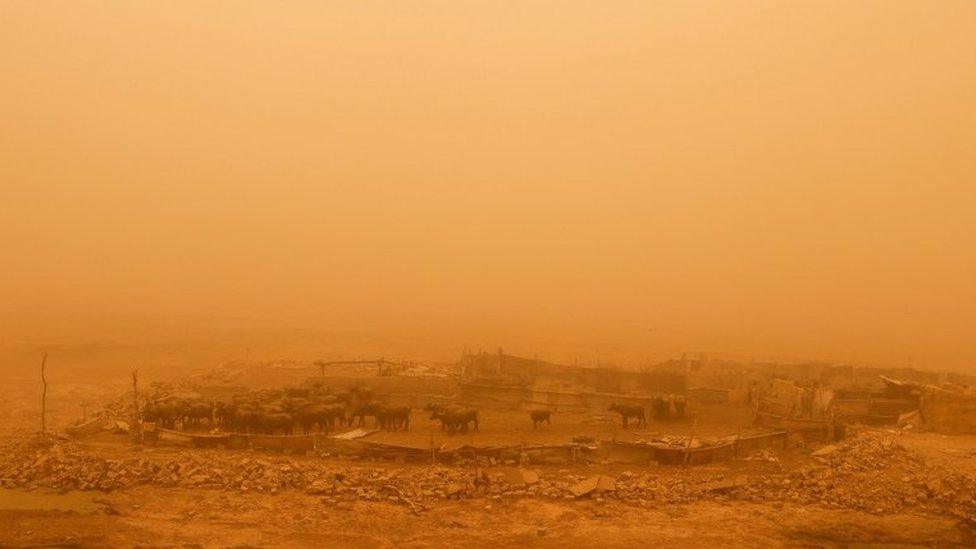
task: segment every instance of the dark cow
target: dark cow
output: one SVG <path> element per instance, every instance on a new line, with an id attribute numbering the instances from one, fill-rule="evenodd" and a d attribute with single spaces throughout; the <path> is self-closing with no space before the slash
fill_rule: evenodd
<path id="1" fill-rule="evenodd" d="M 349 424 L 352 425 L 353 420 L 358 418 L 357 426 L 364 427 L 366 423 L 366 417 L 372 417 L 376 419 L 378 426 L 380 423 L 380 417 L 382 414 L 384 407 L 376 403 L 365 403 L 354 407 L 349 417 Z"/>
<path id="2" fill-rule="evenodd" d="M 236 402 L 216 402 L 214 405 L 214 418 L 218 426 L 225 430 L 229 430 L 231 428 L 233 421 L 233 414 L 235 410 Z"/>
<path id="3" fill-rule="evenodd" d="M 676 417 L 683 418 L 685 414 L 686 405 L 687 401 L 685 396 L 681 395 L 676 395 L 674 404 L 675 406 L 675 411 Z"/>
<path id="4" fill-rule="evenodd" d="M 655 417 L 659 419 L 665 419 L 669 417 L 670 404 L 666 398 L 662 396 L 654 396 L 652 402 L 652 406 Z"/>
<path id="5" fill-rule="evenodd" d="M 150 422 L 154 422 L 163 428 L 176 429 L 182 421 L 183 409 L 182 403 L 173 399 L 168 399 L 164 400 L 154 400 L 147 402 L 143 410 L 143 416 L 145 421 Z"/>
<path id="6" fill-rule="evenodd" d="M 409 423 L 411 410 L 409 406 L 388 406 L 382 409 L 378 418 L 383 428 L 396 432 L 400 427 L 404 430 L 409 430 Z"/>
<path id="7" fill-rule="evenodd" d="M 655 417 L 660 419 L 671 420 L 683 417 L 685 413 L 686 403 L 686 397 L 682 395 L 667 394 L 665 395 L 659 395 L 654 397 L 652 403 L 653 411 Z"/>
<path id="8" fill-rule="evenodd" d="M 202 400 L 195 400 L 186 402 L 183 408 L 183 412 L 182 417 L 184 429 L 188 429 L 191 427 L 199 427 L 205 419 L 212 428 L 213 417 L 214 411 L 212 403 Z"/>
<path id="9" fill-rule="evenodd" d="M 479 423 L 477 410 L 453 406 L 440 408 L 439 407 L 432 409 L 430 419 L 435 420 L 440 420 L 442 425 L 442 430 L 446 429 L 449 435 L 453 435 L 459 431 L 466 433 L 469 431 L 469 424 L 473 424 L 474 430 L 478 430 Z"/>
<path id="10" fill-rule="evenodd" d="M 431 414 L 430 418 L 431 420 L 440 419 L 434 416 L 437 414 L 439 414 L 445 410 L 445 406 L 436 404 L 432 404 L 428 403 L 430 404 L 425 405 L 424 410 L 432 413 Z M 443 431 L 445 427 L 444 423 L 442 421 L 441 426 L 441 430 Z"/>
<path id="11" fill-rule="evenodd" d="M 430 420 L 439 420 L 442 413 L 449 408 L 460 408 L 459 406 L 453 405 L 428 404 L 423 408 L 427 411 L 431 412 Z M 443 432 L 446 428 L 446 425 L 442 420 L 441 425 L 441 429 Z"/>
<path id="12" fill-rule="evenodd" d="M 338 404 L 332 404 L 327 406 L 326 410 L 327 426 L 328 430 L 332 430 L 335 425 L 341 426 L 343 423 L 347 423 L 346 412 L 345 406 Z"/>
<path id="13" fill-rule="evenodd" d="M 251 399 L 235 398 L 230 402 L 218 406 L 216 412 L 218 419 L 227 431 L 245 433 L 250 432 L 255 433 L 260 431 L 260 427 L 258 417 L 260 410 L 260 406 L 258 401 Z"/>
<path id="14" fill-rule="evenodd" d="M 551 410 L 534 410 L 530 412 L 530 417 L 533 423 L 533 429 L 537 428 L 542 422 L 546 422 L 547 424 L 551 424 Z"/>
<path id="15" fill-rule="evenodd" d="M 291 434 L 294 423 L 294 419 L 291 414 L 284 412 L 260 412 L 258 418 L 261 429 L 264 434 Z"/>
<path id="16" fill-rule="evenodd" d="M 255 407 L 242 407 L 235 409 L 233 417 L 233 428 L 241 433 L 248 433 L 255 434 L 263 432 L 264 428 L 262 421 L 263 413 Z"/>
<path id="17" fill-rule="evenodd" d="M 299 408 L 293 413 L 296 420 L 301 426 L 305 434 L 309 434 L 317 425 L 320 430 L 327 432 L 332 430 L 337 420 L 340 426 L 345 419 L 345 409 L 343 405 L 329 404 L 308 404 Z"/>
<path id="18" fill-rule="evenodd" d="M 626 429 L 628 425 L 628 419 L 632 417 L 637 418 L 637 426 L 646 426 L 646 420 L 644 410 L 641 406 L 623 403 L 613 403 L 608 409 L 608 411 L 617 413 L 621 415 L 623 427 Z"/>

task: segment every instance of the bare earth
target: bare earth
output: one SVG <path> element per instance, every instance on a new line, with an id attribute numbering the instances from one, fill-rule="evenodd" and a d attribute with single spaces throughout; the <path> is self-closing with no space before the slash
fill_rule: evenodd
<path id="1" fill-rule="evenodd" d="M 150 483 L 115 490 L 54 492 L 42 486 L 0 488 L 0 546 L 157 547 L 185 546 L 196 547 L 317 546 L 340 547 L 479 547 L 600 545 L 605 547 L 834 546 L 875 544 L 898 546 L 973 546 L 976 538 L 966 513 L 916 504 L 896 505 L 883 509 L 861 509 L 831 500 L 791 499 L 788 494 L 766 500 L 761 491 L 678 502 L 647 500 L 637 504 L 613 498 L 482 497 L 432 500 L 421 512 L 396 502 L 356 500 L 329 503 L 305 490 L 247 491 L 223 488 L 164 486 Z M 487 410 L 482 433 L 438 440 L 438 444 L 562 441 L 577 433 L 637 440 L 655 434 L 687 434 L 694 424 L 700 436 L 716 436 L 750 428 L 748 409 L 718 410 L 698 406 L 684 422 L 652 423 L 647 429 L 622 431 L 601 417 L 557 416 L 554 426 L 534 432 L 522 414 Z M 93 409 L 124 391 L 128 365 L 122 360 L 96 373 L 54 368 L 49 404 L 49 422 L 55 429 L 81 416 L 81 403 Z M 971 479 L 975 472 L 976 438 L 895 432 L 902 459 L 925 461 L 916 472 L 932 467 Z M 29 439 L 37 429 L 38 386 L 27 365 L 0 383 L 0 401 L 6 413 L 0 418 L 0 443 L 12 446 Z M 705 468 L 706 474 L 740 474 L 760 486 L 767 476 L 783 477 L 802 467 L 817 471 L 826 469 L 803 448 L 768 461 L 740 461 Z M 580 465 L 573 469 L 539 468 L 543 476 L 621 474 L 623 470 L 665 478 L 699 474 L 686 468 Z M 423 446 L 442 434 L 418 411 L 411 433 L 381 433 L 376 440 Z M 140 447 L 97 438 L 79 443 L 80 450 L 101 458 L 122 459 L 146 454 Z M 177 459 L 181 450 L 160 448 L 151 452 L 158 457 Z M 354 466 L 380 469 L 417 466 L 358 462 Z M 910 487 L 916 480 L 901 479 L 911 495 L 926 491 Z M 178 368 L 169 373 L 174 377 L 200 370 Z M 162 366 L 148 374 L 164 380 Z M 845 487 L 857 497 L 857 484 Z M 855 436 L 876 436 L 876 429 Z"/>
<path id="2" fill-rule="evenodd" d="M 1 540 L 4 545 L 159 546 L 244 547 L 252 546 L 409 547 L 502 547 L 517 546 L 564 547 L 568 544 L 598 544 L 605 547 L 638 547 L 650 544 L 665 547 L 769 546 L 827 546 L 865 542 L 916 545 L 967 545 L 975 541 L 951 519 L 907 514 L 880 516 L 850 511 L 788 505 L 781 508 L 752 503 L 700 503 L 642 509 L 615 503 L 576 502 L 560 503 L 528 499 L 507 503 L 468 501 L 441 504 L 418 516 L 401 506 L 378 503 L 357 503 L 347 510 L 324 508 L 317 498 L 298 493 L 238 495 L 206 490 L 137 489 L 98 495 L 104 509 L 95 513 L 33 510 L 0 510 Z"/>

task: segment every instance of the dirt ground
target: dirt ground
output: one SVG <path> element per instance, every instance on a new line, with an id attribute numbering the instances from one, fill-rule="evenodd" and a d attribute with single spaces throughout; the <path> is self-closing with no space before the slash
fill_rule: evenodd
<path id="1" fill-rule="evenodd" d="M 380 501 L 353 501 L 330 505 L 304 490 L 284 489 L 273 493 L 194 487 L 169 487 L 150 484 L 115 490 L 56 493 L 44 489 L 0 488 L 0 547 L 260 547 L 271 546 L 296 547 L 564 547 L 568 544 L 596 544 L 607 547 L 684 547 L 974 546 L 972 526 L 958 516 L 917 510 L 874 512 L 810 502 L 719 497 L 684 503 L 648 501 L 638 505 L 609 498 L 554 499 L 537 497 L 454 499 L 437 500 L 416 514 L 405 505 Z M 649 422 L 647 429 L 619 429 L 612 418 L 598 414 L 556 414 L 553 424 L 534 431 L 524 412 L 484 410 L 481 431 L 448 438 L 420 411 L 414 412 L 410 433 L 377 433 L 373 441 L 426 446 L 433 437 L 438 445 L 564 442 L 578 434 L 637 441 L 660 435 L 715 437 L 750 431 L 749 410 L 744 408 L 714 408 L 698 405 L 681 422 Z M 71 367 L 52 359 L 47 421 L 57 429 L 126 390 L 131 351 L 96 349 L 86 353 L 76 350 Z M 39 389 L 32 354 L 1 357 L 14 362 L 0 382 L 0 442 L 15 442 L 38 430 Z M 934 434 L 896 433 L 899 443 L 929 464 L 966 475 L 976 474 L 976 437 L 946 437 Z M 761 479 L 767 472 L 784 475 L 793 467 L 810 466 L 809 455 L 780 455 L 771 462 L 734 462 L 710 466 L 711 473 L 743 473 Z M 164 360 L 169 351 L 152 354 L 157 365 L 143 369 L 147 379 L 172 379 L 204 371 L 211 356 Z M 94 440 L 83 444 L 86 452 L 118 460 L 135 454 L 130 444 Z M 652 465 L 625 468 L 665 478 L 684 474 L 681 469 Z M 545 474 L 592 474 L 594 469 L 581 466 L 543 469 Z M 177 459 L 181 450 L 159 448 L 155 453 Z M 619 475 L 624 467 L 602 467 L 599 472 Z M 399 467 L 392 463 L 356 464 L 361 467 Z M 104 360 L 102 368 L 87 367 Z"/>
<path id="2" fill-rule="evenodd" d="M 435 444 L 451 448 L 466 445 L 486 446 L 524 443 L 528 445 L 537 444 L 564 443 L 579 435 L 607 440 L 634 441 L 648 440 L 662 435 L 687 437 L 693 432 L 697 437 L 712 438 L 763 431 L 752 426 L 750 409 L 744 407 L 724 408 L 719 412 L 715 406 L 699 406 L 692 409 L 687 417 L 680 420 L 658 421 L 650 419 L 645 427 L 630 426 L 624 430 L 618 417 L 612 414 L 563 412 L 554 414 L 552 423 L 534 428 L 526 411 L 479 409 L 479 430 L 448 436 L 444 434 L 436 421 L 431 421 L 428 413 L 416 409 L 411 415 L 411 426 L 409 432 L 380 432 L 370 437 L 370 441 L 427 448 L 432 437 Z"/>
<path id="3" fill-rule="evenodd" d="M 101 509 L 92 513 L 55 510 L 0 510 L 0 542 L 7 546 L 48 546 L 251 547 L 272 546 L 295 547 L 564 547 L 568 544 L 598 544 L 604 547 L 641 547 L 650 544 L 663 547 L 784 546 L 811 547 L 870 543 L 901 546 L 964 545 L 975 541 L 952 520 L 928 516 L 906 515 L 880 516 L 863 513 L 786 505 L 781 508 L 748 503 L 706 503 L 638 509 L 626 505 L 588 501 L 568 503 L 528 500 L 505 503 L 465 501 L 439 505 L 418 517 L 401 506 L 378 503 L 358 503 L 347 509 L 324 508 L 317 498 L 298 493 L 268 495 L 140 488 L 96 496 Z"/>

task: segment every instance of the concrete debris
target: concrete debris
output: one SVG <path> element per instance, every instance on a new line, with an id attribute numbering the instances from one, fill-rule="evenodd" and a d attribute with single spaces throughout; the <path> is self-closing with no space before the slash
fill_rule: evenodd
<path id="1" fill-rule="evenodd" d="M 726 493 L 738 486 L 745 484 L 747 481 L 743 476 L 738 478 L 724 479 L 709 482 L 698 486 L 697 488 L 703 492 L 716 493 Z"/>
<path id="2" fill-rule="evenodd" d="M 418 512 L 438 500 L 485 498 L 488 502 L 525 498 L 574 499 L 592 496 L 596 502 L 614 500 L 639 506 L 688 503 L 703 500 L 732 500 L 782 504 L 816 505 L 838 509 L 856 509 L 874 513 L 895 513 L 907 510 L 951 515 L 965 521 L 976 521 L 976 480 L 968 474 L 943 468 L 900 446 L 888 433 L 866 432 L 822 450 L 808 465 L 787 470 L 775 463 L 754 474 L 701 468 L 671 468 L 622 472 L 616 477 L 603 474 L 580 475 L 578 469 L 537 471 L 520 467 L 483 468 L 434 465 L 405 467 L 353 466 L 305 456 L 264 455 L 220 450 L 169 452 L 150 450 L 131 453 L 119 458 L 105 457 L 64 437 L 48 435 L 0 446 L 0 488 L 51 488 L 59 490 L 115 490 L 144 485 L 271 493 L 283 490 L 301 490 L 320 498 L 323 504 L 341 509 L 357 500 L 393 502 Z"/>
<path id="3" fill-rule="evenodd" d="M 838 445 L 826 445 L 812 452 L 810 456 L 817 457 L 822 457 L 827 456 L 833 453 L 838 450 Z"/>
<path id="4" fill-rule="evenodd" d="M 539 476 L 537 472 L 522 468 L 507 470 L 503 475 L 503 479 L 511 485 L 529 485 L 537 483 L 539 480 Z"/>
<path id="5" fill-rule="evenodd" d="M 581 497 L 595 491 L 599 492 L 608 491 L 612 491 L 616 489 L 616 480 L 612 477 L 605 475 L 594 475 L 576 484 L 569 489 L 574 497 Z"/>
<path id="6" fill-rule="evenodd" d="M 344 433 L 333 435 L 331 438 L 346 440 L 352 440 L 369 436 L 379 432 L 379 429 L 374 429 L 358 428 Z"/>
<path id="7" fill-rule="evenodd" d="M 746 485 L 731 490 L 734 498 L 758 502 L 773 502 L 820 505 L 829 508 L 862 510 L 873 513 L 897 513 L 907 510 L 947 514 L 966 520 L 976 516 L 976 478 L 929 463 L 920 455 L 903 448 L 888 434 L 881 432 L 865 432 L 838 444 L 824 447 L 812 454 L 820 464 L 754 479 Z"/>
<path id="8" fill-rule="evenodd" d="M 750 461 L 759 461 L 773 463 L 779 463 L 780 459 L 773 451 L 766 449 L 752 454 L 743 459 Z"/>
<path id="9" fill-rule="evenodd" d="M 594 476 L 581 481 L 570 488 L 571 493 L 575 497 L 580 497 L 596 490 L 600 476 Z"/>
<path id="10" fill-rule="evenodd" d="M 912 430 L 910 429 L 919 430 L 922 426 L 922 417 L 920 411 L 914 410 L 899 415 L 897 424 L 901 428 L 907 430 Z"/>

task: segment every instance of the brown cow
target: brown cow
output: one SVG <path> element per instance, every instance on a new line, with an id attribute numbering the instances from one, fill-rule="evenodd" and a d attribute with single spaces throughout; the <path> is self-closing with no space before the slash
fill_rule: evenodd
<path id="1" fill-rule="evenodd" d="M 327 432 L 332 430 L 338 418 L 340 425 L 345 419 L 345 409 L 343 405 L 315 404 L 307 404 L 297 409 L 294 414 L 297 421 L 302 427 L 304 434 L 309 434 L 316 425 L 321 430 Z"/>
<path id="2" fill-rule="evenodd" d="M 163 428 L 176 429 L 182 421 L 182 416 L 183 408 L 182 403 L 172 399 L 162 399 L 148 401 L 143 410 L 144 421 L 153 422 Z"/>
<path id="3" fill-rule="evenodd" d="M 454 435 L 458 430 L 466 434 L 469 429 L 469 424 L 473 424 L 474 430 L 478 431 L 479 423 L 477 410 L 453 406 L 433 410 L 430 419 L 435 420 L 440 420 L 442 425 L 442 429 L 446 429 L 449 435 Z"/>
<path id="4" fill-rule="evenodd" d="M 377 403 L 365 403 L 354 407 L 348 419 L 351 426 L 353 419 L 358 418 L 358 426 L 363 427 L 366 423 L 365 419 L 367 416 L 375 418 L 379 426 L 381 422 L 380 416 L 381 417 L 384 407 Z"/>
<path id="5" fill-rule="evenodd" d="M 533 423 L 533 429 L 537 428 L 542 422 L 546 422 L 547 424 L 551 424 L 551 411 L 546 409 L 541 410 L 536 410 L 530 411 L 530 417 Z"/>
<path id="6" fill-rule="evenodd" d="M 205 419 L 209 426 L 212 422 L 214 412 L 213 403 L 198 399 L 186 402 L 183 411 L 182 417 L 184 429 L 188 429 L 191 427 L 199 427 Z"/>
<path id="7" fill-rule="evenodd" d="M 294 419 L 291 414 L 283 412 L 260 412 L 258 419 L 260 427 L 264 434 L 277 434 L 279 433 L 287 435 L 291 433 L 294 423 Z"/>
<path id="8" fill-rule="evenodd" d="M 383 428 L 396 432 L 401 427 L 405 430 L 409 430 L 409 423 L 411 410 L 409 406 L 389 406 L 382 409 L 378 418 Z"/>
<path id="9" fill-rule="evenodd" d="M 609 407 L 608 411 L 612 412 L 616 412 L 620 414 L 622 419 L 623 428 L 627 429 L 629 417 L 635 417 L 637 420 L 637 426 L 646 426 L 646 420 L 643 407 L 637 405 L 622 403 L 624 404 L 614 403 Z"/>

